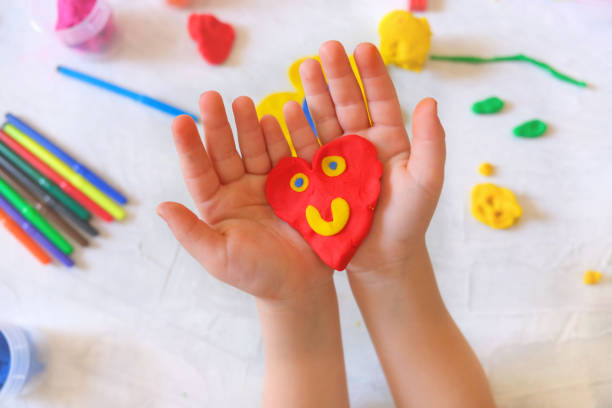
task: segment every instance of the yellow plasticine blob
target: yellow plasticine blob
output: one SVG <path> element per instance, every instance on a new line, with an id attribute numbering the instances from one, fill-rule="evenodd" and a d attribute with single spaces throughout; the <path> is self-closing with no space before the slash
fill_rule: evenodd
<path id="1" fill-rule="evenodd" d="M 340 197 L 335 197 L 331 203 L 332 221 L 325 221 L 321 216 L 317 208 L 309 204 L 305 211 L 307 223 L 313 231 L 318 234 L 324 236 L 331 236 L 340 232 L 347 224 L 350 214 L 350 207 L 347 201 Z"/>
<path id="2" fill-rule="evenodd" d="M 490 176 L 493 174 L 494 170 L 494 166 L 487 162 L 483 162 L 485 163 L 480 164 L 478 168 L 478 172 L 482 175 L 486 176 Z"/>
<path id="3" fill-rule="evenodd" d="M 295 92 L 278 92 L 270 94 L 260 101 L 256 108 L 259 119 L 263 116 L 267 114 L 274 116 L 278 121 L 291 150 L 292 156 L 296 157 L 296 152 L 291 140 L 287 126 L 283 114 L 283 108 L 286 103 L 290 101 L 295 101 L 302 105 L 305 94 L 299 73 L 299 68 L 302 62 L 311 58 L 317 60 L 320 64 L 320 57 L 317 55 L 299 58 L 291 64 L 288 70 L 289 81 L 295 89 Z M 349 61 L 360 87 L 364 101 L 366 101 L 364 89 L 353 55 L 349 55 Z M 366 103 L 366 109 L 368 109 L 367 102 Z"/>
<path id="4" fill-rule="evenodd" d="M 584 275 L 583 280 L 585 284 L 590 285 L 594 285 L 598 283 L 602 278 L 602 273 L 599 272 L 594 270 L 588 270 Z"/>
<path id="5" fill-rule="evenodd" d="M 267 96 L 257 105 L 256 110 L 259 120 L 263 116 L 268 114 L 274 116 L 278 121 L 291 150 L 292 156 L 296 157 L 296 152 L 289 135 L 288 129 L 283 114 L 283 108 L 286 103 L 290 101 L 297 101 L 301 106 L 301 97 L 296 92 L 277 92 Z"/>
<path id="6" fill-rule="evenodd" d="M 495 229 L 503 229 L 508 228 L 515 224 L 522 214 L 522 210 L 511 190 L 489 183 L 477 184 L 472 190 L 471 195 L 471 211 L 473 216 L 479 221 Z"/>
<path id="7" fill-rule="evenodd" d="M 299 59 L 292 63 L 288 71 L 288 76 L 291 83 L 295 89 L 298 94 L 303 98 L 305 94 L 299 73 L 299 67 L 305 60 L 310 59 L 316 59 L 320 64 L 320 58 L 316 55 L 313 56 L 305 57 Z"/>
<path id="8" fill-rule="evenodd" d="M 386 64 L 392 63 L 402 68 L 413 70 L 417 72 L 421 70 L 429 51 L 431 40 L 431 31 L 428 23 L 425 18 L 416 18 L 410 12 L 402 10 L 395 10 L 386 15 L 380 22 L 378 27 L 378 31 L 381 38 L 380 47 L 381 53 Z"/>

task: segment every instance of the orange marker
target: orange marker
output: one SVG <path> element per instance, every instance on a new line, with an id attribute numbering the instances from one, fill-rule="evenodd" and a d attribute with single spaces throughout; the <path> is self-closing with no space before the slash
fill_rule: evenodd
<path id="1" fill-rule="evenodd" d="M 4 211 L 0 209 L 0 222 L 16 239 L 20 241 L 27 250 L 37 259 L 43 264 L 48 264 L 51 260 L 47 254 L 17 225 Z"/>

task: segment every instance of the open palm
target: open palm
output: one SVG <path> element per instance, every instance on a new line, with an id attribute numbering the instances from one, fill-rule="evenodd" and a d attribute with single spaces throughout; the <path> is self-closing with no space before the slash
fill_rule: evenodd
<path id="1" fill-rule="evenodd" d="M 367 101 L 367 109 L 358 83 L 342 45 L 334 40 L 321 46 L 319 53 L 325 76 L 316 60 L 306 60 L 299 68 L 309 108 L 316 126 L 318 139 L 324 144 L 347 134 L 358 134 L 370 140 L 376 147 L 379 159 L 383 165 L 380 196 L 370 232 L 355 255 L 347 269 L 352 271 L 371 270 L 383 267 L 387 264 L 398 263 L 410 255 L 411 249 L 423 244 L 425 233 L 436 206 L 443 180 L 445 154 L 444 131 L 438 119 L 435 100 L 429 98 L 420 102 L 415 109 L 412 119 L 413 142 L 412 149 L 403 120 L 400 106 L 393 84 L 376 46 L 367 43 L 361 44 L 355 49 L 354 55 Z M 289 105 L 285 110 L 288 127 L 299 156 L 310 161 L 319 144 L 296 105 Z"/>
<path id="2" fill-rule="evenodd" d="M 328 282 L 333 273 L 310 248 L 297 231 L 276 217 L 265 198 L 265 179 L 272 167 L 290 152 L 278 122 L 269 115 L 258 121 L 253 102 L 247 97 L 239 97 L 232 103 L 242 156 L 238 154 L 220 94 L 207 91 L 200 100 L 206 147 L 202 143 L 194 122 L 189 116 L 179 116 L 173 123 L 174 138 L 184 178 L 203 220 L 178 203 L 162 203 L 158 210 L 182 245 L 214 276 L 255 296 L 267 298 L 283 298 Z M 418 104 L 413 115 L 413 135 L 412 152 L 394 87 L 376 47 L 367 43 L 358 46 L 354 54 L 368 103 L 367 108 L 343 47 L 339 42 L 329 41 L 320 48 L 320 56 L 325 74 L 316 60 L 306 60 L 299 68 L 309 107 L 317 129 L 317 136 L 312 131 L 299 104 L 291 102 L 284 107 L 284 116 L 298 156 L 310 162 L 320 145 L 317 137 L 323 144 L 346 134 L 360 134 L 376 146 L 379 160 L 383 163 L 380 197 L 370 233 L 347 268 L 355 271 L 375 269 L 385 263 L 401 262 L 402 258 L 409 255 L 410 248 L 421 243 L 437 202 L 442 184 L 444 163 L 444 132 L 437 117 L 435 101 L 427 99 Z"/>
<path id="3" fill-rule="evenodd" d="M 160 205 L 158 210 L 184 248 L 212 274 L 224 282 L 261 298 L 282 299 L 326 283 L 331 279 L 333 271 L 318 258 L 298 232 L 276 217 L 265 198 L 264 188 L 267 174 L 276 162 L 291 153 L 278 123 L 273 117 L 266 117 L 259 123 L 252 100 L 246 97 L 236 98 L 233 107 L 242 157 L 238 154 L 220 95 L 214 91 L 201 95 L 200 104 L 206 142 L 205 149 L 193 119 L 188 116 L 179 116 L 173 123 L 174 140 L 185 181 L 202 219 L 180 204 L 168 202 Z"/>

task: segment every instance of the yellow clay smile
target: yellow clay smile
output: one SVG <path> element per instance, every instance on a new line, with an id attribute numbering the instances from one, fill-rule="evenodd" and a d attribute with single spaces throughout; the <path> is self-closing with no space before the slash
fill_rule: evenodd
<path id="1" fill-rule="evenodd" d="M 321 216 L 317 208 L 311 205 L 306 208 L 306 219 L 311 229 L 316 233 L 323 236 L 331 236 L 337 234 L 343 230 L 347 223 L 350 215 L 350 207 L 346 200 L 340 197 L 332 199 L 331 205 L 332 219 L 331 221 L 325 221 Z"/>

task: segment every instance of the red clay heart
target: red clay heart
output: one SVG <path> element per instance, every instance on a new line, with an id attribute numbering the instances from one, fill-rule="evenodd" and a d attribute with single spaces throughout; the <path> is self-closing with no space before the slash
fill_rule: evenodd
<path id="1" fill-rule="evenodd" d="M 314 155 L 312 167 L 305 159 L 289 157 L 281 159 L 268 175 L 266 183 L 266 197 L 277 216 L 299 231 L 313 249 L 325 263 L 337 270 L 344 269 L 369 231 L 380 190 L 380 178 L 382 174 L 382 164 L 378 161 L 375 147 L 367 140 L 357 135 L 348 135 L 337 139 L 320 148 Z"/>
<path id="2" fill-rule="evenodd" d="M 210 14 L 191 14 L 188 21 L 188 30 L 191 38 L 198 43 L 199 52 L 206 61 L 212 64 L 220 64 L 224 62 L 230 54 L 233 44 L 235 36 L 234 28 L 229 24 L 220 21 L 214 16 Z"/>

